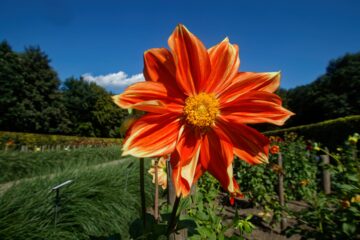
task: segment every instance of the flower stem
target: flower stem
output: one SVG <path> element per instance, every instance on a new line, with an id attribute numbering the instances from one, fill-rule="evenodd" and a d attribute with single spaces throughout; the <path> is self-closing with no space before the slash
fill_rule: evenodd
<path id="1" fill-rule="evenodd" d="M 167 234 L 170 235 L 172 231 L 173 231 L 176 226 L 177 214 L 177 210 L 180 202 L 180 198 L 182 198 L 177 196 L 176 197 L 173 207 L 170 220 L 169 222 Z"/>
<path id="2" fill-rule="evenodd" d="M 145 230 L 146 222 L 146 214 L 145 197 L 145 193 L 144 176 L 144 158 L 140 158 L 140 186 L 141 200 L 142 212 L 143 226 Z"/>

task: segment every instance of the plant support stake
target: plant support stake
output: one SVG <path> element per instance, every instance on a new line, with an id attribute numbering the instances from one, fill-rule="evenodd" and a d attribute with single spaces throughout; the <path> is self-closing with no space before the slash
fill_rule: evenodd
<path id="1" fill-rule="evenodd" d="M 278 156 L 278 162 L 279 168 L 282 170 L 278 172 L 279 180 L 279 200 L 281 208 L 284 208 L 285 203 L 284 194 L 284 181 L 283 162 L 282 155 L 279 151 Z M 286 225 L 286 220 L 283 211 L 281 211 L 280 232 L 284 230 Z"/>
<path id="2" fill-rule="evenodd" d="M 58 217 L 58 213 L 60 206 L 60 189 L 69 184 L 73 182 L 73 180 L 68 180 L 64 182 L 52 188 L 53 189 L 51 190 L 56 192 L 55 201 L 55 206 L 54 217 L 54 221 L 55 229 L 56 229 Z"/>
<path id="3" fill-rule="evenodd" d="M 321 160 L 322 158 L 323 170 L 323 183 L 324 193 L 326 194 L 330 194 L 331 192 L 331 178 L 329 169 L 327 169 L 330 163 L 330 159 L 328 154 L 325 154 L 320 156 Z M 330 152 L 329 151 L 326 147 L 325 150 L 326 152 Z"/>

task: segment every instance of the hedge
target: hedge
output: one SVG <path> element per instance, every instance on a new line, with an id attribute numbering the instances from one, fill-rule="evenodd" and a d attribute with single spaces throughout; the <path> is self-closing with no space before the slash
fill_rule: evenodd
<path id="1" fill-rule="evenodd" d="M 0 145 L 3 149 L 7 145 L 12 145 L 13 148 L 20 148 L 20 146 L 25 145 L 30 147 L 39 146 L 57 146 L 61 145 L 66 146 L 78 146 L 85 145 L 106 146 L 116 144 L 121 144 L 121 138 L 104 138 L 86 137 L 72 136 L 58 135 L 40 134 L 28 133 L 10 132 L 0 131 Z"/>
<path id="2" fill-rule="evenodd" d="M 264 132 L 265 135 L 270 136 L 282 136 L 288 133 L 293 132 L 299 135 L 304 137 L 306 139 L 311 140 L 322 143 L 325 147 L 334 148 L 345 141 L 348 136 L 356 132 L 360 133 L 360 115 L 352 115 L 354 116 L 349 116 L 321 122 L 312 124 L 305 125 L 283 129 L 271 131 Z"/>

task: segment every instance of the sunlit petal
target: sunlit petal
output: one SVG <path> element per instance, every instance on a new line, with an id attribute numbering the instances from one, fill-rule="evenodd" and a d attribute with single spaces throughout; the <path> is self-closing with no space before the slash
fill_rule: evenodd
<path id="1" fill-rule="evenodd" d="M 237 73 L 240 65 L 239 52 L 238 46 L 234 44 L 230 44 L 229 39 L 225 38 L 222 42 L 216 45 L 208 50 L 211 64 L 211 72 L 207 86 L 205 92 L 217 92 L 221 89 L 223 89 L 230 84 L 232 80 Z"/>
<path id="2" fill-rule="evenodd" d="M 232 84 L 223 90 L 219 95 L 222 102 L 227 102 L 231 101 L 239 96 L 251 91 L 264 91 L 272 93 L 279 87 L 281 74 L 278 72 L 261 73 L 245 72 L 239 72 L 232 80 Z"/>
<path id="3" fill-rule="evenodd" d="M 233 169 L 233 148 L 232 144 L 228 138 L 220 131 L 216 132 L 212 130 L 209 130 L 204 137 L 201 145 L 200 158 L 201 165 L 220 182 L 224 189 L 235 195 L 239 192 L 239 188 L 237 184 L 234 184 Z"/>
<path id="4" fill-rule="evenodd" d="M 226 117 L 228 119 L 232 119 L 234 121 L 246 124 L 265 123 L 265 122 L 270 123 L 277 125 L 283 125 L 288 118 L 294 114 L 281 106 L 281 98 L 274 94 L 268 92 L 260 91 L 253 91 L 242 95 L 230 102 L 224 103 L 222 105 L 221 111 L 221 115 Z"/>
<path id="5" fill-rule="evenodd" d="M 178 25 L 170 37 L 168 41 L 169 46 L 172 52 L 175 61 L 176 71 L 176 77 L 178 84 L 179 88 L 181 88 L 186 95 L 191 96 L 196 94 L 202 91 L 206 86 L 209 75 L 211 70 L 211 66 L 209 57 L 206 49 L 202 42 L 195 36 L 183 25 Z"/>
<path id="6" fill-rule="evenodd" d="M 130 86 L 121 94 L 113 96 L 114 103 L 123 108 L 130 108 L 155 113 L 161 113 L 176 112 L 181 113 L 183 108 L 183 100 L 180 98 L 176 98 L 168 94 L 168 90 L 164 84 L 157 82 L 146 81 L 137 83 Z"/>
<path id="7" fill-rule="evenodd" d="M 189 194 L 191 186 L 194 180 L 196 173 L 201 145 L 201 140 L 200 133 L 196 131 L 192 132 L 193 131 L 189 127 L 185 127 L 180 137 L 175 150 L 171 156 L 170 162 L 172 167 L 173 174 L 172 178 L 174 183 L 177 196 L 185 196 Z"/>
<path id="8" fill-rule="evenodd" d="M 123 150 L 123 155 L 132 155 L 136 157 L 157 157 L 169 154 L 174 151 L 180 130 L 181 126 L 181 122 L 177 115 L 171 114 L 157 115 L 159 114 L 147 114 L 135 122 L 131 127 L 127 134 L 127 136 L 124 141 Z"/>
<path id="9" fill-rule="evenodd" d="M 165 48 L 155 48 L 149 50 L 144 53 L 144 76 L 147 81 L 151 81 L 163 83 L 167 91 L 168 96 L 180 98 L 185 98 L 185 96 L 180 90 L 177 85 L 176 78 L 176 72 L 174 60 L 172 55 L 170 51 Z"/>
<path id="10" fill-rule="evenodd" d="M 235 154 L 241 159 L 251 164 L 267 163 L 268 161 L 269 142 L 268 138 L 264 136 L 257 131 L 243 124 L 237 122 L 232 119 L 228 119 L 225 117 L 221 117 L 217 123 L 218 128 L 214 128 L 218 134 L 223 134 L 227 136 L 230 140 L 232 142 L 234 155 Z"/>

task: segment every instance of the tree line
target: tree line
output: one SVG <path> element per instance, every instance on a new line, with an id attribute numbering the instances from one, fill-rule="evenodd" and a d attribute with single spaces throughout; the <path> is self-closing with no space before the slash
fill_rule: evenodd
<path id="1" fill-rule="evenodd" d="M 81 77 L 78 79 L 73 77 L 66 79 L 62 84 L 56 72 L 50 65 L 50 60 L 46 54 L 38 47 L 28 47 L 22 52 L 14 52 L 9 44 L 4 40 L 0 45 L 0 110 L 1 114 L 0 121 L 0 130 L 5 131 L 60 134 L 70 135 L 100 137 L 118 137 L 120 134 L 119 130 L 122 122 L 127 116 L 127 111 L 120 109 L 112 102 L 111 94 L 101 87 L 93 83 L 86 82 Z"/>
<path id="2" fill-rule="evenodd" d="M 320 76 L 314 81 L 306 85 L 287 90 L 282 90 L 282 94 L 284 97 L 285 104 L 296 114 L 288 121 L 287 126 L 294 126 L 308 124 L 341 117 L 360 114 L 360 52 L 353 54 L 347 54 L 334 60 L 330 61 L 327 67 L 326 73 Z"/>
<path id="3" fill-rule="evenodd" d="M 360 52 L 352 54 L 346 54 L 336 59 L 330 61 L 324 74 L 320 76 L 311 83 L 290 89 L 279 89 L 276 93 L 282 98 L 284 106 L 296 114 L 289 119 L 284 126 L 280 127 L 266 124 L 261 124 L 255 127 L 262 131 L 274 130 L 284 128 L 309 124 L 351 115 L 360 115 Z"/>
<path id="4" fill-rule="evenodd" d="M 116 137 L 120 135 L 120 127 L 124 119 L 128 118 L 127 111 L 120 109 L 112 102 L 111 93 L 94 83 L 89 83 L 80 78 L 71 77 L 61 82 L 56 72 L 50 65 L 50 58 L 38 47 L 28 47 L 22 52 L 14 52 L 8 42 L 2 41 L 0 45 L 0 130 L 24 132 L 62 134 L 83 136 L 106 137 Z M 297 114 L 286 123 L 286 127 L 308 124 L 344 116 L 360 114 L 360 53 L 347 54 L 330 62 L 325 73 L 309 84 L 289 89 L 281 89 L 276 93 L 282 97 L 284 106 Z M 260 125 L 259 130 L 272 130 L 274 126 Z"/>

